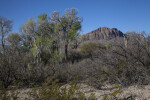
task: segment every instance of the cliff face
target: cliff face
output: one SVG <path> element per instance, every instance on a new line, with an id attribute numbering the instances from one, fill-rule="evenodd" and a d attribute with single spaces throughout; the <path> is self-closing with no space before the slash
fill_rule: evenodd
<path id="1" fill-rule="evenodd" d="M 88 40 L 109 40 L 116 37 L 123 37 L 123 33 L 115 28 L 110 29 L 110 28 L 105 27 L 101 27 L 89 33 L 83 35 L 85 41 Z"/>

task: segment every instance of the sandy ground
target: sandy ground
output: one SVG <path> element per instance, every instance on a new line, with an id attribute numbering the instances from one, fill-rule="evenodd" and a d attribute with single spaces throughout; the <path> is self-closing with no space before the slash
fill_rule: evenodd
<path id="1" fill-rule="evenodd" d="M 148 86 L 143 86 L 139 87 L 135 86 L 132 86 L 125 88 L 120 89 L 122 90 L 122 93 L 118 94 L 117 96 L 121 98 L 124 97 L 131 97 L 131 96 L 136 100 L 150 100 L 150 85 L 146 85 Z M 99 90 L 84 84 L 82 84 L 81 87 L 81 91 L 86 92 L 86 96 L 87 94 L 88 96 L 92 93 L 94 93 L 96 97 L 98 100 L 102 100 L 103 96 L 106 94 L 112 93 L 115 89 L 110 89 L 114 86 L 108 85 L 102 88 L 104 89 L 100 90 Z"/>
<path id="2" fill-rule="evenodd" d="M 139 87 L 135 86 L 131 86 L 126 88 L 122 88 L 123 92 L 117 96 L 120 97 L 127 97 L 131 96 L 135 98 L 135 100 L 150 100 L 150 85 L 145 85 L 147 86 L 141 86 Z M 104 88 L 100 90 L 93 88 L 95 87 L 89 86 L 87 85 L 82 83 L 81 85 L 80 83 L 80 91 L 85 93 L 88 98 L 90 94 L 93 93 L 94 93 L 96 97 L 98 100 L 102 100 L 103 96 L 106 94 L 112 93 L 114 90 L 111 85 L 106 85 L 108 86 L 102 87 Z M 27 100 L 31 100 L 33 99 L 29 97 L 27 93 L 32 90 L 29 88 L 27 89 L 22 89 L 18 90 L 19 94 L 19 100 L 24 100 L 26 98 Z"/>

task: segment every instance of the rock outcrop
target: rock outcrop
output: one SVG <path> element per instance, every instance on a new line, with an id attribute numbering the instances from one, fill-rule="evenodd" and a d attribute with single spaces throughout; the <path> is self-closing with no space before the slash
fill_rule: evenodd
<path id="1" fill-rule="evenodd" d="M 113 38 L 119 37 L 123 37 L 123 33 L 115 28 L 110 29 L 110 28 L 105 27 L 101 27 L 89 33 L 83 35 L 84 39 L 84 41 L 91 40 L 89 41 L 96 40 L 109 40 Z"/>

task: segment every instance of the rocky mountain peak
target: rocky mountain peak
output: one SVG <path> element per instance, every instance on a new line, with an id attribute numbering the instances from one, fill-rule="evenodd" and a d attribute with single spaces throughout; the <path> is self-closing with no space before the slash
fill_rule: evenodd
<path id="1" fill-rule="evenodd" d="M 83 35 L 84 36 L 84 40 L 109 40 L 113 38 L 119 37 L 123 37 L 123 33 L 116 28 L 113 28 L 111 29 L 107 27 L 101 27 L 93 31 Z"/>

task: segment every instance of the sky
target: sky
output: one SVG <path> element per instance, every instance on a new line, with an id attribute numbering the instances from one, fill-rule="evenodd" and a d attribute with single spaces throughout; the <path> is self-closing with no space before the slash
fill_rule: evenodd
<path id="1" fill-rule="evenodd" d="M 48 17 L 52 12 L 56 11 L 60 11 L 63 14 L 67 8 L 75 8 L 79 10 L 78 16 L 82 17 L 83 18 L 81 35 L 82 34 L 87 33 L 100 27 L 103 27 L 116 28 L 120 30 L 125 33 L 125 32 L 130 31 L 134 31 L 138 32 L 145 31 L 149 34 L 150 34 L 150 0 L 0 0 L 0 16 L 6 17 L 7 18 L 13 20 L 13 32 L 19 32 L 19 27 L 23 24 L 30 18 L 35 18 L 42 13 L 44 13 L 48 14 Z"/>

